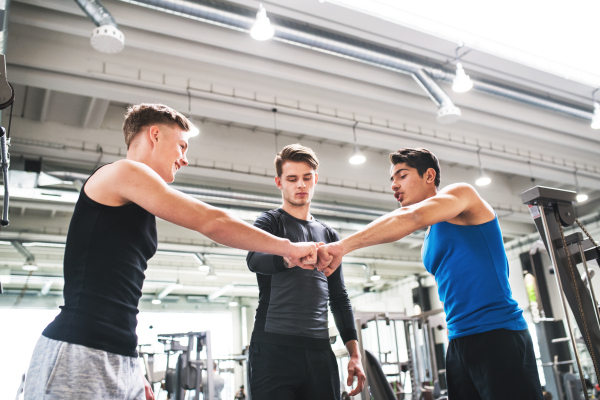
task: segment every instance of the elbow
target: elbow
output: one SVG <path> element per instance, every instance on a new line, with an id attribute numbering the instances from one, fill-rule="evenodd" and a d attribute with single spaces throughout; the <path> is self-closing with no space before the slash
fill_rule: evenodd
<path id="1" fill-rule="evenodd" d="M 246 258 L 246 262 L 249 270 L 254 273 L 258 272 L 255 269 L 253 261 L 254 252 L 249 252 Z"/>
<path id="2" fill-rule="evenodd" d="M 198 230 L 199 232 L 210 239 L 217 240 L 221 237 L 224 230 L 225 224 L 225 220 L 229 219 L 228 213 L 217 209 L 213 209 L 207 217 L 202 223 L 202 226 Z"/>

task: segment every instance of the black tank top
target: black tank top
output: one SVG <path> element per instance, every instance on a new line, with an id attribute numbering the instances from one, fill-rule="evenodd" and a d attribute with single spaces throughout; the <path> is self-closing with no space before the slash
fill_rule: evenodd
<path id="1" fill-rule="evenodd" d="M 148 260 L 155 254 L 157 245 L 156 217 L 134 203 L 118 207 L 102 205 L 86 196 L 85 184 L 80 193 L 68 231 L 64 259 L 64 296 L 65 304 L 56 318 L 43 332 L 44 337 L 81 345 L 126 356 L 137 357 L 136 317 Z"/>

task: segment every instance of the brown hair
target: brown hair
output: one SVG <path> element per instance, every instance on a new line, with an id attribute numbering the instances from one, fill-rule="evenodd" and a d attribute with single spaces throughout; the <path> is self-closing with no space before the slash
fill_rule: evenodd
<path id="1" fill-rule="evenodd" d="M 276 156 L 274 161 L 278 178 L 281 177 L 283 164 L 288 161 L 297 162 L 307 162 L 315 171 L 318 169 L 319 163 L 316 155 L 312 149 L 298 144 L 290 144 L 292 145 L 285 146 Z"/>
<path id="2" fill-rule="evenodd" d="M 432 152 L 424 148 L 403 148 L 389 155 L 391 163 L 395 166 L 397 164 L 402 163 L 417 170 L 418 174 L 422 177 L 425 172 L 431 167 L 436 172 L 435 181 L 434 181 L 436 188 L 439 188 L 440 180 L 440 168 L 438 159 Z"/>
<path id="3" fill-rule="evenodd" d="M 123 126 L 123 132 L 125 137 L 125 141 L 128 150 L 131 143 L 143 128 L 151 125 L 162 124 L 173 126 L 175 124 L 182 130 L 187 132 L 191 130 L 193 125 L 184 115 L 173 109 L 163 104 L 143 103 L 128 107 Z"/>

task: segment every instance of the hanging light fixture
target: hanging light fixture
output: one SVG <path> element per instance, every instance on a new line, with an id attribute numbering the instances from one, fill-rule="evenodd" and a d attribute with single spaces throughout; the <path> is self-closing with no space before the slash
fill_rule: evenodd
<path id="1" fill-rule="evenodd" d="M 257 12 L 256 21 L 252 27 L 250 31 L 251 36 L 256 40 L 263 41 L 270 39 L 274 34 L 274 30 L 266 13 L 266 10 L 262 4 L 259 5 L 259 11 Z"/>
<path id="2" fill-rule="evenodd" d="M 580 190 L 578 182 L 577 171 L 578 171 L 577 168 L 575 168 L 574 173 L 576 188 L 576 194 L 577 192 L 576 199 L 578 203 L 581 203 L 587 201 L 589 197 L 587 194 L 580 192 Z"/>
<path id="3" fill-rule="evenodd" d="M 479 165 L 480 173 L 478 178 L 475 182 L 477 186 L 485 186 L 491 183 L 491 179 L 485 172 L 482 166 L 482 163 L 480 157 L 480 153 L 481 147 L 479 147 L 477 153 Z"/>
<path id="4" fill-rule="evenodd" d="M 153 299 L 152 302 L 152 304 L 157 305 L 161 304 L 161 300 L 156 298 L 157 299 Z"/>
<path id="5" fill-rule="evenodd" d="M 366 160 L 366 158 L 358 148 L 359 147 L 355 146 L 354 149 L 353 153 L 349 160 L 350 163 L 356 165 L 364 163 Z"/>
<path id="6" fill-rule="evenodd" d="M 230 303 L 229 301 L 229 306 L 232 307 L 236 307 L 238 306 L 238 302 L 233 299 L 231 299 Z"/>
<path id="7" fill-rule="evenodd" d="M 218 277 L 215 272 L 214 267 L 210 266 L 210 269 L 208 273 L 205 278 L 208 280 L 216 280 Z"/>
<path id="8" fill-rule="evenodd" d="M 370 278 L 371 281 L 377 281 L 381 279 L 381 276 L 377 274 L 376 270 L 374 270 L 373 273 Z"/>
<path id="9" fill-rule="evenodd" d="M 366 157 L 363 154 L 359 149 L 357 145 L 356 129 L 355 131 L 355 129 L 358 123 L 358 121 L 357 120 L 353 126 L 354 142 L 354 148 L 353 153 L 349 160 L 350 163 L 354 165 L 358 165 L 363 163 L 366 161 Z"/>
<path id="10" fill-rule="evenodd" d="M 458 52 L 465 44 L 460 43 L 456 50 L 456 62 L 457 60 L 456 69 L 456 75 L 453 81 L 452 88 L 454 92 L 461 93 L 465 92 L 469 90 L 474 86 L 470 78 L 466 73 L 463 67 L 459 57 Z"/>
<path id="11" fill-rule="evenodd" d="M 28 260 L 23 264 L 22 269 L 26 271 L 37 271 L 39 268 L 36 263 L 35 260 Z"/>

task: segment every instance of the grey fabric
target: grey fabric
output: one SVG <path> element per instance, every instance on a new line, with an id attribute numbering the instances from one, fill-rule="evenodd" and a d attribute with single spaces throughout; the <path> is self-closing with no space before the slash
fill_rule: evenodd
<path id="1" fill-rule="evenodd" d="M 316 270 L 303 269 L 299 267 L 285 268 L 281 257 L 259 252 L 248 252 L 247 264 L 250 271 L 255 272 L 259 286 L 259 304 L 256 315 L 254 332 L 263 332 L 289 336 L 289 345 L 295 345 L 299 336 L 321 340 L 329 340 L 327 304 L 328 300 L 338 330 L 343 341 L 356 340 L 357 336 L 352 308 L 344 283 L 341 265 L 329 278 Z M 263 213 L 255 221 L 255 226 L 276 236 L 286 238 L 293 242 L 311 241 L 328 243 L 340 241 L 338 233 L 327 225 L 315 219 L 309 220 L 302 220 L 294 217 L 280 208 Z M 258 339 L 253 333 L 253 340 Z M 275 343 L 271 339 L 267 343 Z"/>
<path id="2" fill-rule="evenodd" d="M 41 336 L 36 345 L 26 378 L 24 394 L 24 400 L 61 400 L 74 399 L 97 400 L 145 400 L 144 384 L 137 358 L 119 355 L 79 345 L 51 339 Z"/>

